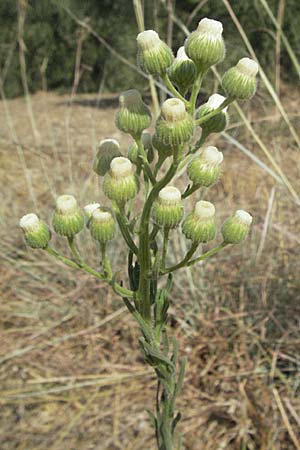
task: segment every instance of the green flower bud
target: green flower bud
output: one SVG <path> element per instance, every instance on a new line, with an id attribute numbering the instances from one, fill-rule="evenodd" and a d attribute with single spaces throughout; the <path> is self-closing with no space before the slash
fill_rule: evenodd
<path id="1" fill-rule="evenodd" d="M 100 204 L 98 203 L 87 204 L 83 209 L 84 209 L 84 214 L 85 218 L 86 226 L 89 227 L 90 221 L 93 213 L 96 209 L 100 208 Z"/>
<path id="2" fill-rule="evenodd" d="M 159 151 L 161 146 L 167 152 L 184 144 L 188 143 L 193 135 L 194 129 L 194 122 L 192 117 L 187 112 L 184 104 L 181 100 L 174 98 L 170 98 L 163 103 L 161 110 L 161 114 L 156 123 L 155 134 L 153 138 L 153 144 Z"/>
<path id="3" fill-rule="evenodd" d="M 160 191 L 158 198 L 153 204 L 152 215 L 154 222 L 158 225 L 165 228 L 176 228 L 179 224 L 183 216 L 184 211 L 183 206 L 181 199 L 181 195 L 180 191 L 176 188 L 171 186 L 167 186 Z"/>
<path id="4" fill-rule="evenodd" d="M 71 237 L 78 233 L 83 229 L 84 225 L 84 214 L 78 206 L 76 199 L 71 195 L 62 195 L 57 198 L 56 203 L 56 208 L 53 217 L 53 227 L 56 233 L 67 237 Z"/>
<path id="5" fill-rule="evenodd" d="M 248 233 L 253 219 L 251 215 L 245 211 L 241 210 L 237 210 L 234 216 L 228 218 L 224 223 L 222 227 L 222 231 L 223 237 L 225 242 L 231 244 L 237 244 L 244 240 Z"/>
<path id="6" fill-rule="evenodd" d="M 140 138 L 142 131 L 150 126 L 151 122 L 151 115 L 150 111 L 143 101 L 140 93 L 137 90 L 134 89 L 123 92 L 119 97 L 120 109 L 116 114 L 115 119 L 116 126 L 122 131 L 131 135 L 135 138 Z"/>
<path id="7" fill-rule="evenodd" d="M 40 220 L 36 214 L 32 213 L 25 215 L 20 219 L 19 224 L 23 231 L 25 240 L 28 245 L 33 248 L 41 248 L 43 249 L 47 247 L 49 242 L 51 238 L 51 234 L 48 226 L 44 222 Z"/>
<path id="8" fill-rule="evenodd" d="M 184 221 L 182 225 L 182 230 L 186 238 L 190 239 L 194 242 L 201 243 L 206 243 L 214 239 L 216 234 L 215 208 L 213 204 L 209 202 L 205 201 L 200 201 L 196 203 L 193 213 L 188 214 Z"/>
<path id="9" fill-rule="evenodd" d="M 213 146 L 209 146 L 204 149 L 201 153 L 192 160 L 188 166 L 187 171 L 189 177 L 192 182 L 196 185 L 208 187 L 215 183 L 218 179 L 220 174 L 220 165 L 223 160 L 223 154 L 217 148 Z"/>
<path id="10" fill-rule="evenodd" d="M 242 58 L 237 64 L 236 66 L 228 70 L 224 75 L 222 79 L 222 86 L 226 93 L 229 98 L 235 99 L 239 99 L 244 100 L 249 99 L 255 94 L 257 86 L 256 77 L 258 70 L 258 66 L 257 62 L 251 59 L 247 58 Z"/>
<path id="11" fill-rule="evenodd" d="M 138 191 L 138 180 L 133 170 L 133 166 L 130 160 L 126 158 L 122 157 L 118 157 L 113 159 L 110 166 L 110 170 L 105 176 L 103 182 L 103 190 L 106 196 L 110 199 L 116 201 L 119 205 L 135 197 Z"/>
<path id="12" fill-rule="evenodd" d="M 93 211 L 89 226 L 92 237 L 99 242 L 104 244 L 113 239 L 115 235 L 115 222 L 113 217 L 111 213 L 108 208 L 97 208 Z"/>
<path id="13" fill-rule="evenodd" d="M 180 47 L 178 50 L 177 55 L 173 62 L 168 71 L 169 78 L 177 87 L 181 93 L 185 94 L 192 86 L 195 80 L 196 74 L 196 68 L 194 62 L 186 55 L 184 47 Z"/>
<path id="14" fill-rule="evenodd" d="M 148 30 L 138 34 L 137 38 L 138 52 L 137 56 L 138 64 L 146 73 L 154 75 L 161 75 L 166 72 L 167 68 L 171 65 L 174 58 L 172 51 L 168 46 L 168 45 L 161 40 L 156 32 L 152 30 Z"/>
<path id="15" fill-rule="evenodd" d="M 103 139 L 100 143 L 98 150 L 93 162 L 93 170 L 100 176 L 104 176 L 107 171 L 109 170 L 112 159 L 120 155 L 121 157 L 120 146 L 117 140 L 113 139 Z"/>
<path id="16" fill-rule="evenodd" d="M 198 28 L 193 32 L 190 35 L 186 40 L 185 45 L 185 50 L 188 57 L 193 60 L 198 70 L 198 71 L 205 72 L 209 67 L 222 61 L 225 56 L 225 45 L 222 36 L 223 27 L 221 22 L 207 18 L 203 18 L 199 23 Z"/>
<path id="17" fill-rule="evenodd" d="M 219 133 L 225 130 L 228 125 L 229 119 L 228 121 L 228 116 L 227 111 L 228 107 L 225 107 L 222 111 L 213 117 L 209 119 L 205 122 L 201 124 L 202 131 L 206 137 L 207 136 L 212 133 Z M 219 108 L 226 98 L 221 95 L 217 94 L 213 94 L 213 95 L 209 97 L 208 101 L 199 108 L 196 113 L 196 119 L 199 119 L 218 108 Z"/>
<path id="18" fill-rule="evenodd" d="M 152 139 L 151 134 L 147 132 L 143 132 L 141 138 L 144 148 L 147 154 L 147 159 L 150 164 L 153 160 L 154 156 L 152 143 Z M 128 157 L 133 164 L 138 164 L 138 159 L 139 153 L 138 146 L 135 141 L 133 144 L 131 144 L 128 150 Z"/>

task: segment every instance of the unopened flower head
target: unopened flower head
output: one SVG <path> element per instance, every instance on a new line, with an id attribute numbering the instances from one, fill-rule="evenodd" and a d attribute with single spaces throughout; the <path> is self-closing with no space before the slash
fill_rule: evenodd
<path id="1" fill-rule="evenodd" d="M 113 217 L 109 209 L 100 207 L 93 211 L 89 226 L 92 237 L 99 242 L 104 244 L 115 237 L 115 222 Z"/>
<path id="2" fill-rule="evenodd" d="M 167 186 L 160 191 L 157 201 L 153 204 L 152 216 L 155 223 L 162 227 L 167 228 L 174 228 L 178 226 L 183 216 L 183 205 L 181 199 L 181 194 L 179 190 L 175 187 L 171 186 Z"/>
<path id="3" fill-rule="evenodd" d="M 195 206 L 194 211 L 187 216 L 184 221 L 182 226 L 182 230 L 186 237 L 194 242 L 199 243 L 205 243 L 210 241 L 215 238 L 216 232 L 215 212 L 215 208 L 213 204 L 209 202 L 205 201 L 198 201 Z"/>
<path id="4" fill-rule="evenodd" d="M 100 142 L 98 150 L 93 162 L 93 170 L 100 176 L 104 176 L 107 171 L 109 170 L 111 161 L 114 157 L 121 156 L 120 147 L 119 142 L 114 139 L 105 139 Z"/>
<path id="5" fill-rule="evenodd" d="M 174 58 L 172 51 L 159 37 L 159 35 L 153 30 L 147 30 L 138 34 L 137 39 L 138 50 L 137 59 L 140 66 L 146 73 L 154 75 L 163 75 L 171 64 Z"/>
<path id="6" fill-rule="evenodd" d="M 56 203 L 56 208 L 53 217 L 53 227 L 56 233 L 68 237 L 72 237 L 76 234 L 81 231 L 84 225 L 84 214 L 78 206 L 76 199 L 71 195 L 62 195 L 57 198 Z"/>
<path id="7" fill-rule="evenodd" d="M 51 238 L 51 234 L 49 228 L 44 222 L 39 219 L 37 215 L 33 213 L 30 213 L 25 215 L 20 219 L 19 224 L 24 234 L 24 237 L 27 244 L 28 245 L 33 248 L 46 248 Z"/>
<path id="8" fill-rule="evenodd" d="M 209 146 L 204 149 L 201 153 L 192 160 L 188 166 L 187 172 L 190 179 L 195 185 L 203 186 L 208 187 L 215 183 L 218 179 L 220 174 L 220 166 L 223 160 L 223 154 L 217 148 L 213 146 Z"/>
<path id="9" fill-rule="evenodd" d="M 180 99 L 171 98 L 164 102 L 161 109 L 161 114 L 156 123 L 155 134 L 153 141 L 154 146 L 157 145 L 159 151 L 159 145 L 166 146 L 172 148 L 180 146 L 188 142 L 193 135 L 194 129 L 194 122 L 192 117 L 186 111 L 184 103 Z"/>
<path id="10" fill-rule="evenodd" d="M 223 224 L 222 229 L 223 238 L 226 243 L 233 244 L 237 244 L 244 240 L 248 233 L 253 219 L 251 215 L 247 212 L 243 210 L 237 210 L 234 216 L 228 218 Z"/>
<path id="11" fill-rule="evenodd" d="M 248 58 L 242 58 L 237 64 L 237 65 L 228 70 L 224 75 L 222 79 L 222 85 L 228 97 L 232 99 L 238 99 L 245 100 L 251 98 L 255 94 L 257 86 L 256 76 L 258 72 L 259 67 L 256 61 Z"/>
<path id="12" fill-rule="evenodd" d="M 140 138 L 142 131 L 150 126 L 151 122 L 151 114 L 149 108 L 145 104 L 142 99 L 141 94 L 136 89 L 132 89 L 122 93 L 119 98 L 120 106 L 120 110 L 116 113 L 115 120 L 116 126 L 122 131 L 131 135 L 135 138 Z"/>
<path id="13" fill-rule="evenodd" d="M 187 39 L 185 43 L 185 49 L 187 54 L 195 63 L 199 71 L 206 72 L 209 67 L 222 61 L 225 56 L 225 45 L 222 36 L 223 27 L 221 22 L 212 19 L 204 18 L 199 23 L 198 27 Z"/>
<path id="14" fill-rule="evenodd" d="M 127 201 L 134 198 L 138 191 L 138 187 L 139 187 L 137 178 L 133 170 L 133 166 L 131 162 L 128 158 L 121 157 L 117 157 L 112 160 L 110 166 L 110 170 L 105 176 L 103 182 L 103 190 L 106 196 L 110 199 L 115 201 L 119 204 L 122 204 Z"/>
<path id="15" fill-rule="evenodd" d="M 142 143 L 147 154 L 147 159 L 150 164 L 154 160 L 154 155 L 152 143 L 152 138 L 151 134 L 147 132 L 143 132 L 141 137 Z M 132 163 L 137 165 L 137 167 L 141 167 L 141 164 L 142 160 L 140 156 L 139 148 L 136 142 L 135 142 L 130 145 L 130 146 L 128 150 L 128 157 Z"/>
<path id="16" fill-rule="evenodd" d="M 229 120 L 228 118 L 227 109 L 227 105 L 221 112 L 210 118 L 202 123 L 201 125 L 203 136 L 206 138 L 209 134 L 214 133 L 219 133 L 225 130 L 228 125 Z M 219 108 L 226 99 L 226 98 L 221 95 L 217 94 L 212 94 L 214 95 L 210 96 L 207 102 L 200 106 L 196 113 L 196 119 L 202 119 L 206 115 Z"/>
<path id="17" fill-rule="evenodd" d="M 100 204 L 98 203 L 87 204 L 84 208 L 83 207 L 86 220 L 86 224 L 89 228 L 90 220 L 91 218 L 93 213 L 96 209 L 100 208 Z"/>
<path id="18" fill-rule="evenodd" d="M 183 46 L 178 49 L 177 55 L 169 69 L 168 72 L 169 77 L 183 95 L 190 89 L 193 84 L 195 80 L 196 72 L 196 68 L 194 63 L 186 54 L 184 46 Z"/>

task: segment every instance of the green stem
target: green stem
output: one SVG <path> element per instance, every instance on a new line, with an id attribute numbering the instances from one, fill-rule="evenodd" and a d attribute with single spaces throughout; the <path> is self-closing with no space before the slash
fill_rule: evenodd
<path id="1" fill-rule="evenodd" d="M 159 155 L 158 160 L 154 168 L 154 172 L 153 173 L 155 177 L 156 177 L 161 167 L 165 160 L 166 160 L 167 156 L 163 155 Z"/>
<path id="2" fill-rule="evenodd" d="M 70 267 L 82 270 L 98 279 L 102 281 L 107 281 L 110 285 L 113 279 L 108 279 L 103 275 L 98 272 L 86 264 L 82 261 L 78 263 L 60 254 L 54 249 L 49 246 L 45 250 L 49 254 L 65 264 Z M 134 295 L 133 291 L 127 289 L 117 283 L 114 283 L 114 289 L 120 296 L 132 298 Z"/>
<path id="3" fill-rule="evenodd" d="M 144 319 L 150 322 L 151 318 L 151 310 L 150 287 L 150 280 L 149 276 L 151 268 L 151 258 L 149 236 L 149 226 L 151 210 L 153 203 L 157 197 L 160 190 L 164 187 L 171 181 L 177 170 L 179 163 L 179 157 L 178 159 L 179 149 L 174 154 L 174 160 L 172 164 L 165 175 L 153 186 L 145 203 L 142 214 L 140 224 L 140 237 L 138 258 L 140 266 L 139 290 L 138 291 L 140 300 L 142 304 L 142 308 L 141 312 Z"/>
<path id="4" fill-rule="evenodd" d="M 75 237 L 74 235 L 72 236 L 67 238 L 68 240 L 68 244 L 72 254 L 75 260 L 76 261 L 80 264 L 84 263 L 83 262 L 82 258 L 76 246 L 75 241 Z"/>
<path id="5" fill-rule="evenodd" d="M 106 244 L 104 243 L 100 243 L 101 262 L 105 276 L 107 276 L 111 280 L 113 275 L 110 262 L 108 257 L 106 253 Z"/>
<path id="6" fill-rule="evenodd" d="M 138 253 L 138 249 L 132 238 L 130 234 L 129 228 L 127 222 L 126 224 L 125 214 L 122 214 L 121 210 L 117 204 L 113 204 L 113 207 L 119 227 L 123 237 L 126 243 L 132 252 L 137 255 Z"/>
<path id="7" fill-rule="evenodd" d="M 192 90 L 188 106 L 188 109 L 191 115 L 194 116 L 197 98 L 200 90 L 203 77 L 204 74 L 202 72 L 198 71 Z"/>
<path id="8" fill-rule="evenodd" d="M 166 258 L 168 245 L 169 237 L 170 228 L 164 228 L 163 233 L 163 246 L 161 264 L 161 270 L 164 271 L 165 269 Z"/>
<path id="9" fill-rule="evenodd" d="M 169 90 L 172 94 L 183 102 L 184 102 L 185 105 L 188 106 L 189 102 L 182 96 L 174 86 L 170 79 L 169 78 L 168 74 L 165 71 L 165 73 L 161 75 L 161 77 L 163 81 Z"/>
<path id="10" fill-rule="evenodd" d="M 154 224 L 150 235 L 149 238 L 150 243 L 151 243 L 155 240 L 156 236 L 158 233 L 160 229 L 160 227 L 158 225 Z"/>
<path id="11" fill-rule="evenodd" d="M 136 143 L 138 147 L 139 153 L 142 159 L 145 173 L 152 184 L 153 186 L 156 182 L 156 180 L 153 174 L 147 158 L 147 155 L 145 151 L 144 146 L 142 142 L 141 138 L 135 138 Z"/>
<path id="12" fill-rule="evenodd" d="M 198 126 L 210 119 L 221 112 L 227 106 L 235 100 L 231 98 L 226 98 L 220 106 L 204 116 L 197 120 L 195 120 L 195 125 Z"/>
<path id="13" fill-rule="evenodd" d="M 201 187 L 198 183 L 198 185 L 196 184 L 194 184 L 186 190 L 182 195 L 182 199 L 185 199 L 186 198 L 196 191 Z"/>
<path id="14" fill-rule="evenodd" d="M 193 242 L 190 248 L 181 262 L 169 268 L 162 271 L 163 274 L 169 273 L 179 269 L 186 266 L 189 261 L 195 252 L 198 247 L 198 243 L 197 242 Z"/>
<path id="15" fill-rule="evenodd" d="M 230 245 L 226 242 L 222 242 L 222 243 L 209 251 L 200 256 L 199 257 L 192 260 L 187 263 L 187 267 L 188 267 L 195 264 L 200 261 L 204 260 L 214 255 L 224 248 L 228 245 Z"/>

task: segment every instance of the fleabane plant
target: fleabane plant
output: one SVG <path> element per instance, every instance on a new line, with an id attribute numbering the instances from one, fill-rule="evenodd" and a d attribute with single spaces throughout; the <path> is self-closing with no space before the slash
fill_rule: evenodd
<path id="1" fill-rule="evenodd" d="M 218 181 L 222 170 L 223 154 L 215 146 L 204 145 L 211 133 L 220 133 L 226 128 L 229 119 L 227 107 L 234 101 L 251 99 L 256 89 L 257 62 L 245 57 L 225 73 L 222 80 L 223 95 L 213 93 L 204 104 L 197 108 L 197 100 L 202 80 L 213 65 L 223 61 L 225 54 L 222 23 L 205 17 L 179 50 L 175 59 L 172 51 L 152 29 L 137 35 L 138 63 L 144 72 L 162 79 L 172 96 L 162 103 L 160 116 L 153 122 L 150 110 L 137 90 L 131 89 L 121 94 L 120 105 L 115 121 L 117 128 L 133 138 L 127 153 L 115 139 L 101 140 L 92 168 L 100 178 L 107 201 L 104 206 L 96 202 L 81 208 L 72 195 L 62 195 L 57 199 L 52 226 L 53 230 L 68 242 L 71 257 L 60 254 L 51 244 L 51 228 L 35 214 L 26 214 L 20 221 L 27 245 L 33 248 L 42 249 L 72 268 L 85 271 L 104 283 L 108 283 L 122 299 L 141 330 L 140 342 L 146 363 L 153 367 L 157 380 L 156 406 L 149 416 L 153 426 L 158 450 L 181 449 L 181 439 L 177 427 L 181 414 L 176 411 L 176 399 L 184 380 L 185 360 L 178 358 L 178 349 L 175 337 L 170 338 L 167 325 L 169 302 L 168 298 L 176 272 L 184 267 L 191 267 L 231 245 L 238 244 L 245 239 L 251 226 L 252 218 L 248 212 L 239 209 L 226 219 L 218 235 L 216 206 L 200 197 Z M 76 240 L 77 233 L 87 232 L 98 245 L 101 259 L 101 268 L 92 268 L 79 251 Z M 127 250 L 126 279 L 120 280 L 121 267 L 112 267 L 106 247 L 120 237 L 124 240 Z M 175 229 L 179 229 L 189 246 L 187 253 L 173 265 L 168 265 L 170 238 Z M 176 185 L 176 175 L 183 173 L 185 168 L 189 183 L 182 192 Z M 186 199 L 192 196 L 192 210 L 185 212 Z M 200 128 L 202 132 L 200 139 L 193 139 Z M 210 245 L 203 253 L 199 244 Z M 153 134 L 146 130 L 152 125 Z"/>

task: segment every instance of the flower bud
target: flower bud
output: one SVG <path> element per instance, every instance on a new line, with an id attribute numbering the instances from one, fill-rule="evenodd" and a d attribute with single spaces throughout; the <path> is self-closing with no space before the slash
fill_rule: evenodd
<path id="1" fill-rule="evenodd" d="M 215 183 L 218 179 L 220 174 L 220 165 L 223 160 L 223 154 L 217 148 L 213 146 L 209 146 L 204 149 L 201 153 L 192 160 L 188 166 L 187 171 L 189 177 L 192 182 L 196 185 L 208 187 Z"/>
<path id="2" fill-rule="evenodd" d="M 231 244 L 237 244 L 244 240 L 248 233 L 253 219 L 251 215 L 245 211 L 241 210 L 237 210 L 234 216 L 228 218 L 224 223 L 222 227 L 222 231 L 223 237 L 225 242 Z"/>
<path id="3" fill-rule="evenodd" d="M 201 243 L 206 243 L 210 241 L 215 238 L 216 232 L 215 212 L 215 208 L 213 204 L 209 202 L 205 201 L 200 201 L 196 203 L 196 204 L 193 212 L 188 215 L 185 219 L 182 226 L 182 230 L 186 238 L 190 239 L 194 242 Z"/>
<path id="4" fill-rule="evenodd" d="M 104 244 L 113 239 L 115 235 L 115 222 L 113 217 L 111 213 L 108 208 L 97 208 L 93 211 L 89 226 L 92 237 L 99 242 Z"/>
<path id="5" fill-rule="evenodd" d="M 154 156 L 152 143 L 152 139 L 151 134 L 147 132 L 143 132 L 141 137 L 142 143 L 147 154 L 147 159 L 150 164 L 153 160 Z M 138 146 L 135 141 L 133 144 L 131 144 L 128 150 L 128 157 L 132 163 L 137 165 L 138 164 L 138 160 L 139 152 Z"/>
<path id="6" fill-rule="evenodd" d="M 148 30 L 138 34 L 137 38 L 138 52 L 137 56 L 138 64 L 146 73 L 154 75 L 161 75 L 166 72 L 167 68 L 171 65 L 174 58 L 172 51 L 168 46 L 168 45 L 161 40 L 156 32 L 152 30 Z"/>
<path id="7" fill-rule="evenodd" d="M 202 132 L 207 136 L 212 133 L 219 133 L 225 130 L 228 125 L 228 116 L 227 111 L 228 107 L 225 107 L 222 111 L 201 124 Z M 203 117 L 221 106 L 226 99 L 226 98 L 221 95 L 217 94 L 213 94 L 213 95 L 209 97 L 208 101 L 200 107 L 196 113 L 196 119 L 199 119 Z"/>
<path id="8" fill-rule="evenodd" d="M 84 225 L 84 215 L 79 207 L 75 198 L 71 195 L 62 195 L 57 198 L 56 203 L 56 208 L 53 217 L 53 227 L 56 233 L 68 237 L 72 237 L 83 229 Z"/>
<path id="9" fill-rule="evenodd" d="M 135 138 L 140 138 L 142 131 L 150 126 L 151 122 L 151 115 L 150 111 L 143 101 L 140 93 L 137 90 L 134 89 L 123 92 L 119 97 L 120 109 L 116 114 L 115 119 L 116 126 L 122 131 L 131 135 Z"/>
<path id="10" fill-rule="evenodd" d="M 160 191 L 158 198 L 153 205 L 152 216 L 155 223 L 160 226 L 166 228 L 176 228 L 179 224 L 183 216 L 184 211 L 183 206 L 181 199 L 181 195 L 180 191 L 176 188 L 172 186 L 167 186 Z"/>
<path id="11" fill-rule="evenodd" d="M 121 157 L 120 146 L 117 140 L 113 139 L 103 139 L 100 143 L 98 150 L 93 162 L 93 170 L 100 176 L 104 176 L 107 171 L 109 170 L 112 159 L 120 155 Z"/>
<path id="12" fill-rule="evenodd" d="M 258 72 L 258 66 L 257 62 L 251 59 L 247 58 L 242 58 L 237 64 L 237 65 L 227 71 L 224 75 L 222 79 L 222 86 L 226 93 L 229 98 L 235 99 L 239 99 L 244 100 L 249 99 L 255 94 L 257 85 L 256 76 Z"/>
<path id="13" fill-rule="evenodd" d="M 185 43 L 185 49 L 187 56 L 193 60 L 198 70 L 198 71 L 205 72 L 209 67 L 222 61 L 225 56 L 225 45 L 222 36 L 223 27 L 221 22 L 207 18 L 203 18 L 199 23 L 198 28 L 190 34 Z"/>
<path id="14" fill-rule="evenodd" d="M 46 248 L 51 238 L 51 234 L 48 226 L 44 222 L 40 220 L 36 214 L 31 213 L 26 215 L 25 215 L 20 219 L 19 224 L 23 231 L 25 240 L 28 245 L 33 248 L 42 248 L 42 249 Z"/>
<path id="15" fill-rule="evenodd" d="M 138 191 L 138 182 L 137 178 L 134 173 L 132 164 L 130 160 L 126 158 L 122 157 L 115 157 L 111 162 L 110 166 L 110 170 L 105 176 L 103 182 L 103 190 L 106 196 L 110 199 L 117 202 L 119 205 L 135 197 Z"/>
<path id="16" fill-rule="evenodd" d="M 184 104 L 181 100 L 174 98 L 170 98 L 163 103 L 161 110 L 161 114 L 157 121 L 153 141 L 154 146 L 158 149 L 161 144 L 163 148 L 170 149 L 176 148 L 188 142 L 193 135 L 194 129 L 194 122 L 192 117 L 187 112 Z"/>
<path id="17" fill-rule="evenodd" d="M 100 204 L 98 203 L 87 204 L 83 209 L 84 209 L 84 213 L 86 221 L 86 226 L 89 227 L 90 221 L 93 213 L 96 209 L 100 208 Z"/>
<path id="18" fill-rule="evenodd" d="M 176 85 L 180 92 L 184 94 L 190 89 L 193 84 L 195 80 L 196 74 L 196 68 L 194 62 L 186 55 L 184 47 L 180 47 L 177 53 L 177 55 L 169 69 L 168 74 L 171 81 Z"/>

